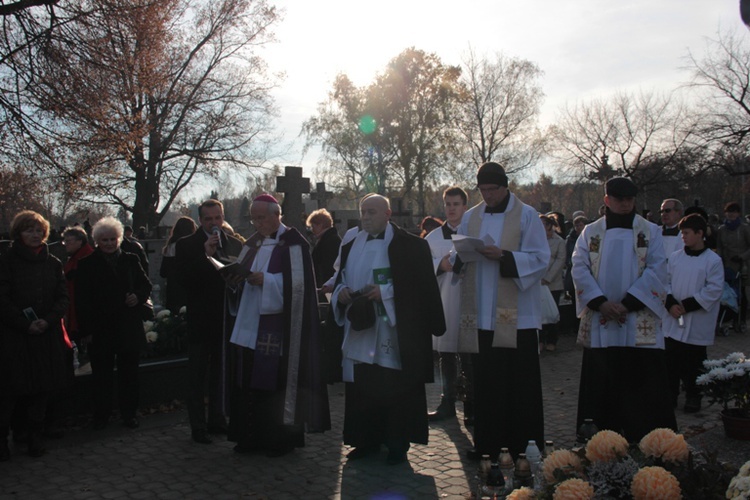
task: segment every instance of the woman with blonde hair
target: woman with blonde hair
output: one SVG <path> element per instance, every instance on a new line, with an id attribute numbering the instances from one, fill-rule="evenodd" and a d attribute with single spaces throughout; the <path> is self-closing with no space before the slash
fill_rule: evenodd
<path id="1" fill-rule="evenodd" d="M 93 226 L 92 234 L 96 247 L 95 251 L 79 263 L 76 290 L 76 304 L 80 335 L 88 339 L 89 351 L 92 373 L 94 404 L 93 429 L 102 429 L 108 424 L 111 411 L 115 364 L 117 369 L 119 407 L 123 425 L 135 429 L 139 424 L 136 414 L 139 393 L 138 380 L 138 371 L 140 352 L 145 343 L 143 323 L 143 309 L 150 295 L 152 286 L 136 255 L 124 252 L 119 248 L 123 238 L 123 225 L 113 217 L 104 217 Z"/>

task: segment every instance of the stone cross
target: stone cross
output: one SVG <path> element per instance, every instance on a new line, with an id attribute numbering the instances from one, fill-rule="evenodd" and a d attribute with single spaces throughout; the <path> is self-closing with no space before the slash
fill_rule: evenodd
<path id="1" fill-rule="evenodd" d="M 316 191 L 310 194 L 311 200 L 317 201 L 317 205 L 319 209 L 327 208 L 328 202 L 329 199 L 333 198 L 333 193 L 325 190 L 325 182 L 317 182 L 316 185 Z"/>
<path id="2" fill-rule="evenodd" d="M 302 177 L 302 167 L 285 166 L 285 176 L 277 176 L 277 184 L 276 191 L 285 194 L 282 205 L 283 219 L 283 223 L 288 226 L 295 227 L 304 235 L 306 231 L 304 215 L 303 217 L 304 207 L 302 201 L 302 194 L 310 193 L 310 179 Z"/>

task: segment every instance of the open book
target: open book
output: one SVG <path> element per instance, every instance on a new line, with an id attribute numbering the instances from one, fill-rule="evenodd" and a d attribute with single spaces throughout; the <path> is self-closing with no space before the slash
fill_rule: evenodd
<path id="1" fill-rule="evenodd" d="M 244 268 L 238 261 L 230 262 L 223 262 L 212 257 L 208 257 L 211 263 L 225 279 L 232 277 L 237 277 L 246 278 L 250 273 L 249 269 Z"/>
<path id="2" fill-rule="evenodd" d="M 473 262 L 481 259 L 484 257 L 476 250 L 486 246 L 490 246 L 496 244 L 490 235 L 485 235 L 482 239 L 461 235 L 454 234 L 451 237 L 456 251 L 463 262 Z"/>

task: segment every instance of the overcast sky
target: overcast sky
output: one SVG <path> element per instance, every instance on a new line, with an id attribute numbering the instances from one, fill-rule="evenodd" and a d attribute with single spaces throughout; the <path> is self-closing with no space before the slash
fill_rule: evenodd
<path id="1" fill-rule="evenodd" d="M 458 65 L 470 45 L 478 55 L 498 53 L 533 61 L 545 72 L 541 83 L 546 96 L 542 110 L 542 125 L 553 122 L 557 111 L 562 105 L 597 97 L 606 97 L 619 90 L 671 90 L 688 79 L 684 58 L 689 49 L 698 56 L 703 53 L 706 37 L 715 38 L 718 29 L 741 29 L 738 0 L 463 0 L 456 1 L 388 0 L 365 2 L 353 0 L 270 0 L 285 11 L 284 18 L 275 30 L 279 42 L 263 52 L 273 70 L 286 72 L 286 80 L 275 93 L 281 114 L 279 124 L 286 140 L 294 143 L 291 153 L 279 160 L 282 164 L 304 166 L 306 175 L 311 175 L 318 153 L 301 154 L 302 139 L 298 137 L 302 123 L 316 112 L 318 103 L 325 100 L 337 73 L 345 73 L 359 86 L 369 85 L 391 59 L 410 46 L 437 54 L 444 63 Z"/>

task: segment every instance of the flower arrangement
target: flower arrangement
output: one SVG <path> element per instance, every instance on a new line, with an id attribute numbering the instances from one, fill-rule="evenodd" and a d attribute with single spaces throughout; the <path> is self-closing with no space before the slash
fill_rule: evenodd
<path id="1" fill-rule="evenodd" d="M 732 500 L 741 500 L 750 498 L 750 461 L 747 461 L 740 469 L 738 474 L 731 481 L 726 493 L 726 498 Z"/>
<path id="2" fill-rule="evenodd" d="M 146 357 L 167 356 L 184 352 L 186 344 L 185 339 L 187 333 L 186 312 L 185 305 L 174 315 L 169 309 L 163 309 L 156 314 L 154 320 L 144 322 L 144 328 L 145 336 L 148 348 L 144 355 Z"/>
<path id="3" fill-rule="evenodd" d="M 659 428 L 650 432 L 637 444 L 629 444 L 620 434 L 608 430 L 600 431 L 591 438 L 584 449 L 574 450 L 556 450 L 544 459 L 542 467 L 545 485 L 543 490 L 531 492 L 520 489 L 512 491 L 508 498 L 517 499 L 533 498 L 559 500 L 563 499 L 610 498 L 633 499 L 723 498 L 736 490 L 740 496 L 750 490 L 750 462 L 744 465 L 736 479 L 731 479 L 736 470 L 730 466 L 718 463 L 715 456 L 703 453 L 694 455 L 690 450 L 683 436 L 669 429 Z M 732 490 L 730 479 L 736 487 Z"/>
<path id="4" fill-rule="evenodd" d="M 750 362 L 742 352 L 734 352 L 722 359 L 704 360 L 703 365 L 707 371 L 696 379 L 696 383 L 704 395 L 708 396 L 710 403 L 721 403 L 725 412 L 732 412 L 737 416 L 750 418 Z"/>

